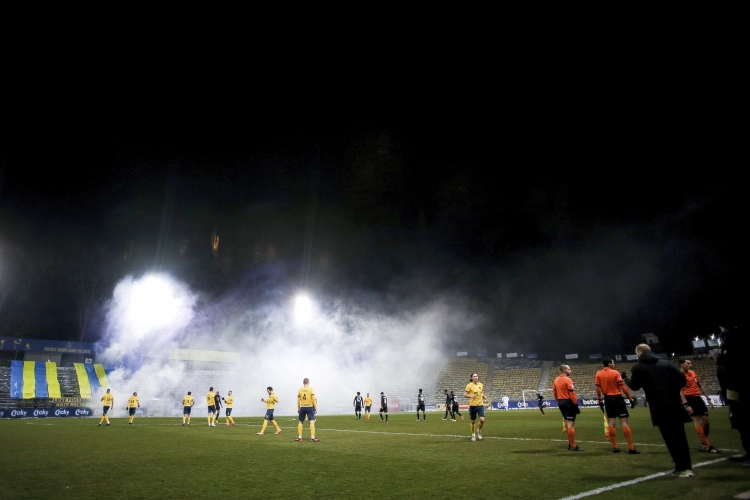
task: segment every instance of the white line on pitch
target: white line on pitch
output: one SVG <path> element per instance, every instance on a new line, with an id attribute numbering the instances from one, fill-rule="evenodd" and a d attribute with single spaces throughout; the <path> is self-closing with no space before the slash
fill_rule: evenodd
<path id="1" fill-rule="evenodd" d="M 600 488 L 599 488 L 574 495 L 565 497 L 559 500 L 575 500 L 586 497 L 595 495 L 623 487 L 628 486 L 653 479 L 664 476 L 671 475 L 673 471 L 666 471 L 646 476 Z M 711 465 L 727 460 L 730 457 L 726 457 L 709 461 L 708 461 L 693 465 L 692 467 L 695 468 Z"/>

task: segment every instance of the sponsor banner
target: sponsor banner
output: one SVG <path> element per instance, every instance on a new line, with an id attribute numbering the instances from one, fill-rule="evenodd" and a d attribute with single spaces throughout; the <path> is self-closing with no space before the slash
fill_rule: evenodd
<path id="1" fill-rule="evenodd" d="M 486 357 L 487 355 L 487 350 L 486 348 L 484 349 L 481 348 L 477 350 L 477 356 L 480 357 Z"/>
<path id="2" fill-rule="evenodd" d="M 435 404 L 425 404 L 425 409 L 433 411 L 437 409 L 437 405 Z"/>
<path id="3" fill-rule="evenodd" d="M 538 409 L 539 405 L 537 400 L 529 400 L 525 401 L 509 401 L 508 406 L 508 410 L 529 409 Z M 493 401 L 491 405 L 493 410 L 506 410 L 502 402 L 503 401 Z M 554 399 L 550 401 L 544 401 L 544 408 L 557 408 L 557 403 Z"/>
<path id="4" fill-rule="evenodd" d="M 506 356 L 508 358 L 516 358 L 518 357 L 518 353 L 507 353 Z"/>
<path id="5" fill-rule="evenodd" d="M 589 359 L 603 359 L 603 355 L 601 354 L 590 354 L 589 357 Z"/>
<path id="6" fill-rule="evenodd" d="M 568 359 L 578 359 L 578 354 L 566 354 L 565 357 L 566 361 Z"/>
<path id="7" fill-rule="evenodd" d="M 53 413 L 48 416 L 53 417 L 94 417 L 94 409 L 87 407 L 66 407 L 64 408 L 56 408 Z"/>
<path id="8" fill-rule="evenodd" d="M 528 360 L 529 359 L 538 359 L 538 354 L 536 353 L 531 353 L 526 356 Z"/>
<path id="9" fill-rule="evenodd" d="M 6 337 L 0 337 L 0 350 L 13 351 L 26 351 L 56 353 L 94 354 L 94 343 L 71 342 L 29 339 Z"/>
<path id="10" fill-rule="evenodd" d="M 87 407 L 94 401 L 90 398 L 70 397 L 61 398 L 55 399 L 54 398 L 53 402 L 57 408 L 64 407 Z"/>
<path id="11" fill-rule="evenodd" d="M 615 358 L 616 361 L 620 361 L 622 360 L 622 356 L 620 355 L 616 355 Z"/>
<path id="12" fill-rule="evenodd" d="M 724 406 L 724 404 L 719 395 L 710 395 L 709 398 L 714 407 L 719 407 Z M 706 404 L 708 404 L 708 400 L 704 397 L 706 396 L 701 396 Z"/>
<path id="13" fill-rule="evenodd" d="M 399 412 L 401 411 L 400 400 L 398 399 L 390 399 L 388 402 L 388 409 L 389 413 Z"/>
<path id="14" fill-rule="evenodd" d="M 52 417 L 54 412 L 54 408 L 35 408 L 30 411 L 30 417 L 39 418 L 43 418 Z"/>
<path id="15" fill-rule="evenodd" d="M 635 354 L 631 354 L 626 356 L 626 359 L 630 361 L 637 360 L 638 358 L 639 357 Z"/>
<path id="16" fill-rule="evenodd" d="M 585 408 L 594 407 L 599 407 L 598 399 L 594 398 L 593 399 L 579 398 L 578 403 L 580 408 L 581 407 Z"/>
<path id="17" fill-rule="evenodd" d="M 502 358 L 502 353 L 498 353 L 496 354 L 497 358 Z"/>
<path id="18" fill-rule="evenodd" d="M 457 352 L 457 357 L 468 356 L 468 352 L 464 351 L 465 352 Z"/>
<path id="19" fill-rule="evenodd" d="M 92 408 L 84 407 L 63 407 L 59 408 L 51 407 L 46 408 L 0 408 L 0 418 L 41 418 L 90 417 L 95 416 L 96 412 Z M 99 417 L 102 412 L 101 407 L 98 412 Z M 110 411 L 109 415 L 112 415 L 112 411 Z"/>
<path id="20" fill-rule="evenodd" d="M 235 363 L 240 362 L 240 354 L 235 352 L 214 351 L 191 349 L 182 349 L 176 348 L 169 357 L 168 359 L 191 361 L 218 362 Z"/>

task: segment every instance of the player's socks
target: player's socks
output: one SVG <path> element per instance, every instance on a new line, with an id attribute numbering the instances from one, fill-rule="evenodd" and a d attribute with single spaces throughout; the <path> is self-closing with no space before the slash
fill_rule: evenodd
<path id="1" fill-rule="evenodd" d="M 300 421 L 298 424 L 298 436 L 301 440 L 302 437 L 303 429 L 303 425 Z"/>
<path id="2" fill-rule="evenodd" d="M 278 432 L 279 430 L 280 432 L 280 428 L 274 419 L 272 422 L 272 423 Z"/>
<path id="3" fill-rule="evenodd" d="M 102 418 L 100 420 L 99 425 L 100 425 L 104 422 L 104 418 L 106 417 L 102 416 Z"/>
<path id="4" fill-rule="evenodd" d="M 267 420 L 264 420 L 263 423 L 261 431 L 261 433 L 265 432 L 267 425 Z"/>
<path id="5" fill-rule="evenodd" d="M 476 432 L 476 424 L 472 422 L 471 421 L 470 426 L 472 435 L 474 435 Z"/>
<path id="6" fill-rule="evenodd" d="M 310 426 L 311 438 L 315 438 L 315 423 L 314 421 L 310 421 Z"/>
<path id="7" fill-rule="evenodd" d="M 616 431 L 615 427 L 610 426 L 609 425 L 607 429 L 608 431 L 609 441 L 611 442 L 614 448 L 618 448 L 616 437 Z"/>
<path id="8" fill-rule="evenodd" d="M 187 422 L 189 425 L 190 419 L 190 417 L 187 418 Z"/>
<path id="9" fill-rule="evenodd" d="M 235 423 L 232 417 L 230 417 L 232 416 L 228 417 L 231 423 L 231 424 L 235 424 Z"/>
<path id="10" fill-rule="evenodd" d="M 710 423 L 708 423 L 703 426 L 703 427 L 706 438 L 708 438 L 709 434 Z"/>
<path id="11" fill-rule="evenodd" d="M 628 444 L 629 451 L 630 450 L 634 450 L 634 446 L 633 446 L 631 429 L 628 427 L 623 427 L 622 430 Z"/>
<path id="12" fill-rule="evenodd" d="M 695 429 L 700 438 L 700 439 L 702 443 L 707 449 L 711 447 L 711 443 L 708 440 L 706 436 L 704 431 L 703 426 L 696 426 Z"/>
<path id="13" fill-rule="evenodd" d="M 208 425 L 210 426 L 212 422 L 212 417 L 209 415 L 207 418 Z"/>
<path id="14" fill-rule="evenodd" d="M 567 431 L 569 445 L 574 448 L 576 447 L 575 438 L 575 432 L 574 428 L 568 428 Z"/>
<path id="15" fill-rule="evenodd" d="M 481 421 L 477 422 L 476 427 L 478 431 L 482 431 L 481 430 L 483 427 L 483 422 L 480 420 Z"/>

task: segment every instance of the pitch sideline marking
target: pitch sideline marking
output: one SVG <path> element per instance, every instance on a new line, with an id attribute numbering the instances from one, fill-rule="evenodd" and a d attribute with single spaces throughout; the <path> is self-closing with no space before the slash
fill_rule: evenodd
<path id="1" fill-rule="evenodd" d="M 660 477 L 671 475 L 673 471 L 666 471 L 611 485 L 584 492 L 574 495 L 561 498 L 560 500 L 576 500 L 582 498 L 599 494 L 623 487 L 628 486 Z M 696 468 L 714 464 L 728 460 L 729 456 L 722 458 L 699 463 L 691 467 Z"/>
<path id="2" fill-rule="evenodd" d="M 428 434 L 420 433 L 390 432 L 372 431 L 345 429 L 323 428 L 316 425 L 316 430 L 358 433 L 395 435 L 421 437 L 419 436 L 433 437 L 469 438 L 464 434 L 457 435 L 449 434 Z M 567 439 L 520 438 L 515 437 L 484 436 L 485 441 L 491 439 L 500 440 L 531 441 L 556 442 L 568 443 Z M 634 443 L 634 446 L 645 447 L 643 446 L 660 447 L 666 447 L 662 444 L 640 443 Z M 577 442 L 591 444 L 604 444 L 604 441 L 595 441 L 577 440 Z M 55 425 L 49 423 L 25 422 L 28 425 Z M 245 426 L 252 427 L 256 427 L 261 424 L 237 424 L 238 427 Z M 176 424 L 150 424 L 150 426 L 176 426 Z M 279 428 L 296 429 L 296 426 L 280 426 Z M 721 450 L 728 452 L 738 452 L 742 450 L 725 449 Z M 225 425 L 221 424 L 216 427 L 222 427 Z"/>

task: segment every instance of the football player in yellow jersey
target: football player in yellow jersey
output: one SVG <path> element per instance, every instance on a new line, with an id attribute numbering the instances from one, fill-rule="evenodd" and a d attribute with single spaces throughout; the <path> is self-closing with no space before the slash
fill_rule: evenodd
<path id="1" fill-rule="evenodd" d="M 298 438 L 294 441 L 302 441 L 303 425 L 306 415 L 310 423 L 311 442 L 316 442 L 320 441 L 315 436 L 315 415 L 317 411 L 317 403 L 314 391 L 309 385 L 309 379 L 305 378 L 303 381 L 303 387 L 299 389 L 298 393 L 297 402 L 299 416 L 298 431 Z"/>
<path id="2" fill-rule="evenodd" d="M 208 416 L 208 427 L 215 427 L 215 397 L 213 391 L 213 387 L 210 387 L 209 391 L 206 396 L 206 401 L 208 406 L 208 410 L 207 414 Z"/>
<path id="3" fill-rule="evenodd" d="M 190 425 L 190 420 L 191 410 L 195 403 L 194 399 L 191 394 L 191 391 L 188 391 L 187 395 L 183 398 L 182 403 L 184 408 L 183 413 L 183 421 L 182 425 Z"/>
<path id="4" fill-rule="evenodd" d="M 261 431 L 256 434 L 259 435 L 263 435 L 269 421 L 273 424 L 276 429 L 275 435 L 281 433 L 281 429 L 280 428 L 274 419 L 274 409 L 275 405 L 279 402 L 277 395 L 273 392 L 273 388 L 270 386 L 267 388 L 268 398 L 261 398 L 261 401 L 266 403 L 267 409 L 263 424 Z"/>
<path id="5" fill-rule="evenodd" d="M 234 426 L 235 424 L 231 416 L 233 405 L 233 400 L 232 391 L 230 390 L 227 395 L 227 398 L 220 398 L 226 403 L 225 410 L 226 422 L 223 426 Z"/>
<path id="6" fill-rule="evenodd" d="M 484 409 L 484 403 L 486 399 L 483 388 L 483 384 L 479 382 L 478 373 L 473 373 L 470 378 L 470 382 L 465 388 L 464 397 L 469 398 L 470 412 L 470 424 L 472 433 L 471 440 L 476 442 L 477 438 L 482 441 L 482 428 L 485 420 Z M 476 422 L 478 416 L 479 422 Z"/>
<path id="7" fill-rule="evenodd" d="M 140 405 L 139 400 L 137 396 L 137 392 L 133 392 L 133 396 L 131 396 L 128 400 L 126 408 L 129 410 L 129 422 L 132 426 L 137 406 L 139 409 Z"/>
<path id="8" fill-rule="evenodd" d="M 107 389 L 106 394 L 100 399 L 103 403 L 103 414 L 101 419 L 98 425 L 101 426 L 102 422 L 106 421 L 106 425 L 109 426 L 110 424 L 107 413 L 109 409 L 113 406 L 113 396 L 110 392 L 110 389 Z"/>
<path id="9" fill-rule="evenodd" d="M 364 401 L 365 401 L 365 417 L 366 421 L 370 419 L 370 415 L 372 402 L 372 398 L 370 396 L 367 392 L 367 396 Z"/>

